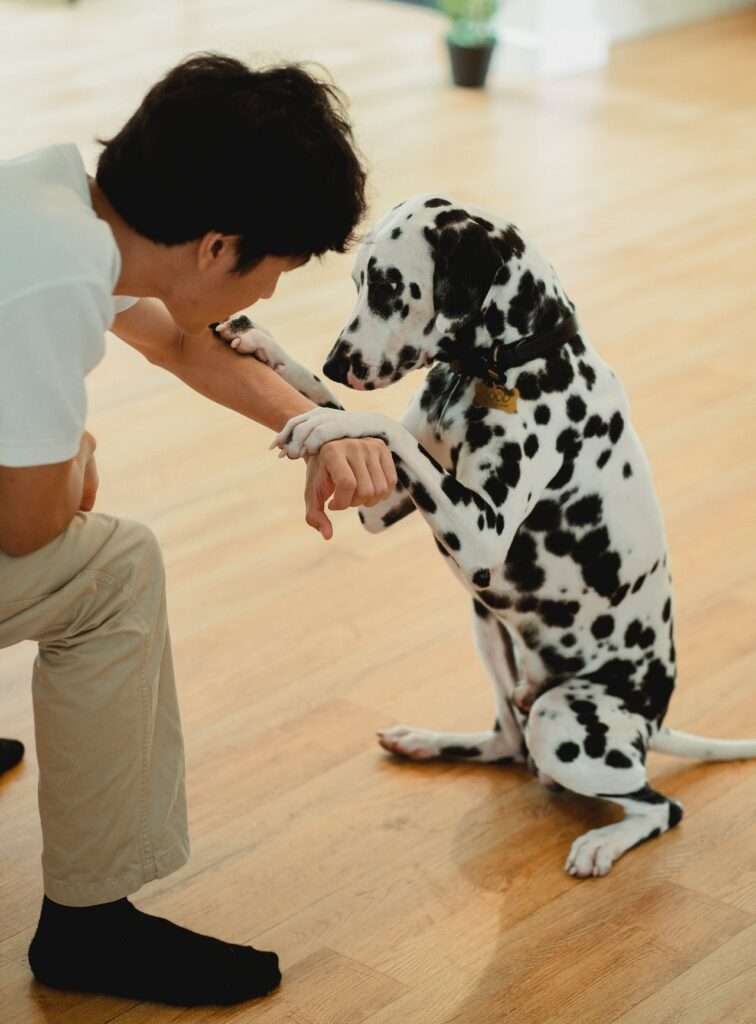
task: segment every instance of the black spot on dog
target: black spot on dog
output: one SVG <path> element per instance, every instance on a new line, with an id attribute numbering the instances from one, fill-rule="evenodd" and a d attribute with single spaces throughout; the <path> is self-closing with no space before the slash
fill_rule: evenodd
<path id="1" fill-rule="evenodd" d="M 577 639 L 574 634 L 570 633 L 562 635 L 561 642 L 564 647 L 572 647 L 577 643 Z"/>
<path id="2" fill-rule="evenodd" d="M 665 622 L 669 621 L 671 614 L 671 599 L 668 597 L 663 608 L 662 615 L 663 621 Z"/>
<path id="3" fill-rule="evenodd" d="M 437 198 L 432 198 L 425 201 L 424 206 L 427 208 L 432 208 L 444 206 L 451 206 L 452 204 L 449 200 L 442 198 L 435 197 Z"/>
<path id="4" fill-rule="evenodd" d="M 488 306 L 484 314 L 484 322 L 487 329 L 492 338 L 499 338 L 504 334 L 506 322 L 503 312 L 493 300 Z"/>
<path id="5" fill-rule="evenodd" d="M 606 755 L 605 760 L 605 764 L 610 767 L 621 769 L 633 768 L 633 761 L 620 751 L 616 749 L 610 749 Z"/>
<path id="6" fill-rule="evenodd" d="M 541 425 L 545 425 L 549 422 L 551 415 L 549 408 L 545 405 L 541 404 L 535 408 L 534 417 L 536 422 Z"/>
<path id="7" fill-rule="evenodd" d="M 567 531 L 557 530 L 548 534 L 545 541 L 545 547 L 551 553 L 558 556 L 563 557 L 569 554 L 573 549 L 575 542 L 574 536 Z"/>
<path id="8" fill-rule="evenodd" d="M 576 657 L 566 657 L 554 648 L 549 646 L 540 650 L 540 656 L 553 676 L 557 676 L 566 677 L 574 675 L 582 671 L 585 664 L 582 658 Z"/>
<path id="9" fill-rule="evenodd" d="M 548 489 L 553 490 L 560 490 L 570 482 L 574 473 L 574 461 L 569 459 L 565 459 L 561 468 L 548 484 Z"/>
<path id="10" fill-rule="evenodd" d="M 632 593 L 637 593 L 642 587 L 646 579 L 646 575 L 644 573 L 636 580 L 632 588 Z"/>
<path id="11" fill-rule="evenodd" d="M 368 280 L 367 299 L 369 308 L 375 315 L 384 320 L 390 319 L 392 313 L 401 310 L 404 304 L 401 300 L 403 289 L 403 277 L 400 271 L 396 267 L 379 268 L 373 256 L 368 265 Z"/>
<path id="12" fill-rule="evenodd" d="M 421 290 L 418 284 L 412 281 L 409 286 L 410 294 L 413 299 L 418 300 L 421 298 Z"/>
<path id="13" fill-rule="evenodd" d="M 525 400 L 536 400 L 541 394 L 536 375 L 528 371 L 523 371 L 518 375 L 515 386 L 519 392 L 521 398 Z M 536 418 L 538 421 L 538 408 L 547 408 L 544 406 L 536 408 Z"/>
<path id="14" fill-rule="evenodd" d="M 416 482 L 410 485 L 410 492 L 417 507 L 431 514 L 437 511 L 437 505 L 422 483 Z"/>
<path id="15" fill-rule="evenodd" d="M 539 294 L 536 282 L 531 271 L 527 270 L 520 277 L 517 292 L 510 302 L 508 313 L 508 322 L 513 327 L 523 336 L 530 334 L 530 328 L 537 306 Z"/>
<path id="16" fill-rule="evenodd" d="M 614 629 L 614 619 L 608 615 L 601 615 L 594 620 L 591 627 L 592 635 L 597 639 L 604 639 L 610 636 Z"/>
<path id="17" fill-rule="evenodd" d="M 392 230 L 390 237 L 393 241 L 394 240 L 400 237 L 402 233 L 401 228 L 397 227 Z"/>
<path id="18" fill-rule="evenodd" d="M 535 542 L 529 534 L 520 531 L 515 537 L 507 555 L 505 572 L 508 579 L 521 591 L 534 591 L 540 588 L 545 583 L 545 572 L 538 564 Z"/>
<path id="19" fill-rule="evenodd" d="M 612 454 L 612 449 L 605 449 L 600 455 L 596 462 L 597 467 L 601 469 L 605 466 Z"/>
<path id="20" fill-rule="evenodd" d="M 578 395 L 571 395 L 567 401 L 567 409 L 568 417 L 574 422 L 579 422 L 586 416 L 587 408 L 583 399 Z"/>
<path id="21" fill-rule="evenodd" d="M 490 616 L 490 612 L 488 608 L 481 602 L 475 599 L 473 603 L 474 609 L 476 615 L 483 620 L 487 620 Z"/>
<path id="22" fill-rule="evenodd" d="M 432 456 L 422 444 L 418 443 L 418 450 L 423 456 L 434 468 L 438 473 L 443 474 L 444 470 L 437 460 Z"/>
<path id="23" fill-rule="evenodd" d="M 624 427 L 624 421 L 622 416 L 619 412 L 615 412 L 611 419 L 609 426 L 609 436 L 612 443 L 616 444 L 622 434 Z"/>
<path id="24" fill-rule="evenodd" d="M 440 753 L 441 757 L 462 758 L 470 758 L 482 756 L 480 748 L 473 746 L 468 747 L 464 746 L 451 745 L 441 748 Z"/>
<path id="25" fill-rule="evenodd" d="M 620 586 L 611 596 L 611 603 L 615 608 L 623 602 L 629 590 L 629 584 L 625 583 Z"/>
<path id="26" fill-rule="evenodd" d="M 566 628 L 571 627 L 574 623 L 575 616 L 579 610 L 579 606 L 578 602 L 572 601 L 558 601 L 545 599 L 540 601 L 539 606 L 539 611 L 545 623 L 550 626 L 554 626 Z"/>
<path id="27" fill-rule="evenodd" d="M 594 414 L 589 417 L 586 423 L 584 430 L 584 438 L 595 437 L 603 437 L 608 431 L 608 426 L 599 415 Z"/>
<path id="28" fill-rule="evenodd" d="M 490 585 L 490 570 L 486 569 L 480 569 L 475 572 L 472 577 L 472 583 L 477 588 L 488 588 Z"/>
<path id="29" fill-rule="evenodd" d="M 537 503 L 524 523 L 527 528 L 534 531 L 543 532 L 557 530 L 561 523 L 561 509 L 558 503 L 552 500 L 544 499 Z"/>
<path id="30" fill-rule="evenodd" d="M 674 801 L 669 801 L 669 818 L 668 822 L 669 828 L 676 827 L 682 819 L 683 815 L 683 809 L 681 805 Z"/>
<path id="31" fill-rule="evenodd" d="M 437 215 L 434 222 L 437 229 L 441 230 L 449 226 L 467 222 L 470 218 L 468 213 L 464 209 L 458 208 L 445 210 Z"/>
<path id="32" fill-rule="evenodd" d="M 567 508 L 566 513 L 566 517 L 569 523 L 574 526 L 582 526 L 597 525 L 601 519 L 602 509 L 602 499 L 597 495 L 589 495 L 580 499 Z"/>
<path id="33" fill-rule="evenodd" d="M 447 548 L 453 551 L 457 551 L 460 550 L 461 546 L 458 536 L 452 532 L 443 533 L 443 541 Z"/>
<path id="34" fill-rule="evenodd" d="M 591 390 L 596 380 L 596 374 L 594 369 L 587 363 L 581 360 L 578 365 L 579 371 L 585 380 L 589 390 Z"/>
<path id="35" fill-rule="evenodd" d="M 539 444 L 537 436 L 534 434 L 530 434 L 527 438 L 524 444 L 524 452 L 528 458 L 533 458 L 539 449 Z"/>
<path id="36" fill-rule="evenodd" d="M 488 424 L 481 420 L 476 422 L 469 423 L 466 435 L 466 440 L 471 452 L 487 445 L 492 436 L 492 431 Z"/>
<path id="37" fill-rule="evenodd" d="M 556 756 L 563 762 L 568 763 L 574 761 L 578 756 L 580 752 L 578 745 L 573 742 L 568 741 L 563 743 L 556 749 Z"/>
<path id="38" fill-rule="evenodd" d="M 413 511 L 415 507 L 414 503 L 408 496 L 398 505 L 383 516 L 382 521 L 385 527 L 392 525 Z"/>
<path id="39" fill-rule="evenodd" d="M 548 393 L 561 392 L 566 390 L 574 379 L 574 372 L 568 359 L 560 353 L 547 358 L 546 368 L 538 374 L 538 382 L 542 391 Z"/>
<path id="40" fill-rule="evenodd" d="M 512 604 L 512 600 L 507 594 L 500 594 L 488 589 L 481 591 L 478 596 L 482 600 L 491 608 L 499 610 L 503 610 L 511 608 Z"/>
<path id="41" fill-rule="evenodd" d="M 637 646 L 642 648 L 646 648 L 652 646 L 655 640 L 655 631 L 650 627 L 644 628 L 640 620 L 634 619 L 626 629 L 625 638 L 625 642 L 626 646 L 631 647 Z"/>
<path id="42" fill-rule="evenodd" d="M 629 463 L 625 463 L 623 467 L 623 476 L 625 479 L 630 478 L 633 474 L 632 468 Z"/>

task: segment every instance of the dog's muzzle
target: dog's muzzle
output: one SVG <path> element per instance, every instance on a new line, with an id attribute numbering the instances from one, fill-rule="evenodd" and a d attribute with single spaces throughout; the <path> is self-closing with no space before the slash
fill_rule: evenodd
<path id="1" fill-rule="evenodd" d="M 347 376 L 351 365 L 351 361 L 343 343 L 337 343 L 327 358 L 323 366 L 323 372 L 330 379 L 335 382 L 343 384 L 347 384 Z"/>

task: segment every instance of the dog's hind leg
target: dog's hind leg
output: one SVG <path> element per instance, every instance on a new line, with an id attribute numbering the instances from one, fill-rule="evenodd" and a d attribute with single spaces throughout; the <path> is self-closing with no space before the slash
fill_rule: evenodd
<path id="1" fill-rule="evenodd" d="M 516 670 L 511 642 L 504 628 L 480 602 L 474 601 L 474 629 L 477 647 L 493 685 L 496 705 L 496 721 L 493 729 L 474 733 L 455 733 L 439 732 L 407 726 L 398 726 L 379 733 L 380 744 L 391 752 L 417 761 L 437 757 L 459 759 L 480 763 L 524 761 L 525 753 L 521 732 L 510 703 L 510 697 L 516 682 Z"/>
<path id="2" fill-rule="evenodd" d="M 646 840 L 657 836 L 678 824 L 682 817 L 681 805 L 652 789 L 647 782 L 645 760 L 648 738 L 647 719 L 627 709 L 619 698 L 608 695 L 603 686 L 574 679 L 561 684 L 541 694 L 533 704 L 525 731 L 529 751 L 539 771 L 573 792 L 606 800 L 623 808 L 626 816 L 619 822 L 589 831 L 573 843 L 565 867 L 568 873 L 581 877 L 605 875 L 620 856 Z"/>

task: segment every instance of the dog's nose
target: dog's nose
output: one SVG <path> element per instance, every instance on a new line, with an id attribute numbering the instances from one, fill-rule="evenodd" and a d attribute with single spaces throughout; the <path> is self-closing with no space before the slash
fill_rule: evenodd
<path id="1" fill-rule="evenodd" d="M 350 368 L 350 360 L 344 343 L 337 343 L 324 363 L 323 370 L 324 374 L 330 379 L 338 383 L 347 384 L 347 375 Z"/>

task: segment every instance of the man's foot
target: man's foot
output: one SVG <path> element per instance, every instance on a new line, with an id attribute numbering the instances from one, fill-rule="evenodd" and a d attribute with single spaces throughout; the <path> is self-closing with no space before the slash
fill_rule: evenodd
<path id="1" fill-rule="evenodd" d="M 82 908 L 61 906 L 45 897 L 37 930 L 29 950 L 29 962 L 36 980 L 56 988 L 104 994 L 185 1006 L 209 1004 L 231 1004 L 266 995 L 281 983 L 277 954 L 225 942 L 190 931 L 167 920 L 142 913 L 125 898 L 112 903 Z"/>
<path id="2" fill-rule="evenodd" d="M 0 739 L 0 774 L 12 768 L 22 760 L 24 752 L 24 746 L 20 741 L 12 739 Z"/>

